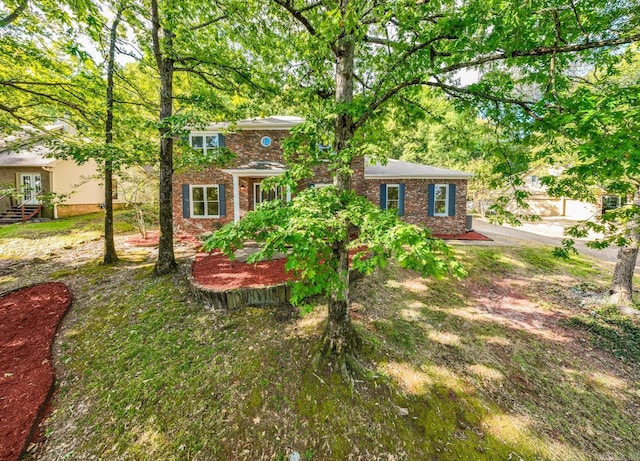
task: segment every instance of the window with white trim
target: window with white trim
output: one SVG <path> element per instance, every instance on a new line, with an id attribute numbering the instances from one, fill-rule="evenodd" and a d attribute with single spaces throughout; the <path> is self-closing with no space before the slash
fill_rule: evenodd
<path id="1" fill-rule="evenodd" d="M 206 155 L 209 150 L 217 149 L 222 146 L 219 145 L 220 135 L 218 134 L 190 134 L 190 144 L 192 148 Z"/>
<path id="2" fill-rule="evenodd" d="M 191 217 L 220 217 L 220 198 L 219 185 L 190 185 L 190 192 Z"/>
<path id="3" fill-rule="evenodd" d="M 626 197 L 618 195 L 603 195 L 602 200 L 602 213 L 606 213 L 607 211 L 622 207 L 626 205 Z"/>
<path id="4" fill-rule="evenodd" d="M 434 216 L 448 216 L 449 188 L 449 184 L 436 184 L 434 188 Z"/>
<path id="5" fill-rule="evenodd" d="M 290 194 L 288 192 L 288 188 L 284 186 L 278 186 L 274 189 L 266 190 L 261 189 L 261 183 L 254 183 L 254 206 L 266 201 L 276 200 L 277 199 L 285 201 L 289 201 Z"/>
<path id="6" fill-rule="evenodd" d="M 386 198 L 386 210 L 393 209 L 398 209 L 399 207 L 400 192 L 400 188 L 399 184 L 387 184 L 386 187 L 387 191 Z"/>

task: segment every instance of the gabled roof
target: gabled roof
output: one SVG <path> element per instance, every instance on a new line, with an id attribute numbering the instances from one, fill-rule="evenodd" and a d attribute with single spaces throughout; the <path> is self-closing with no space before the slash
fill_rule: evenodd
<path id="1" fill-rule="evenodd" d="M 29 126 L 24 126 L 21 131 L 1 139 L 0 140 L 0 167 L 41 167 L 53 164 L 58 160 L 52 156 L 52 150 L 44 144 L 42 140 L 45 133 Z M 58 122 L 51 125 L 45 126 L 44 130 L 49 133 L 58 131 L 63 132 L 70 130 L 69 125 L 64 122 Z"/>
<path id="2" fill-rule="evenodd" d="M 38 145 L 16 151 L 6 150 L 0 151 L 0 167 L 41 167 L 53 164 L 58 160 L 56 158 L 50 157 L 51 153 L 50 149 L 42 145 Z"/>
<path id="3" fill-rule="evenodd" d="M 230 122 L 226 122 L 212 123 L 202 131 L 217 131 L 226 130 L 231 128 L 241 130 L 256 130 L 260 129 L 279 130 L 287 130 L 303 122 L 303 118 L 295 116 L 290 116 L 279 115 L 273 116 L 241 120 L 234 123 Z M 193 130 L 196 132 L 200 130 Z"/>
<path id="4" fill-rule="evenodd" d="M 472 174 L 464 172 L 408 162 L 392 159 L 388 159 L 387 165 L 377 164 L 373 164 L 368 157 L 365 157 L 365 179 L 465 179 L 473 176 Z"/>

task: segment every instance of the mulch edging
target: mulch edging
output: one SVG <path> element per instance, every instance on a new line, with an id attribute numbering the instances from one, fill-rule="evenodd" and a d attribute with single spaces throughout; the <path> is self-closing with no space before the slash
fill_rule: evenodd
<path id="1" fill-rule="evenodd" d="M 0 295 L 0 387 L 3 391 L 0 395 L 0 461 L 12 461 L 20 458 L 36 431 L 40 420 L 54 389 L 54 372 L 51 362 L 51 353 L 53 340 L 60 324 L 72 301 L 72 294 L 66 285 L 56 282 L 20 288 Z"/>
<path id="2" fill-rule="evenodd" d="M 463 234 L 435 234 L 432 236 L 444 240 L 462 240 L 485 241 L 493 241 L 492 239 L 481 234 L 475 231 L 468 231 Z"/>
<path id="3" fill-rule="evenodd" d="M 282 258 L 251 264 L 236 260 L 230 260 L 225 254 L 218 252 L 197 255 L 188 276 L 192 292 L 196 298 L 217 309 L 235 309 L 246 306 L 268 306 L 288 303 L 291 294 L 288 282 L 293 278 L 293 274 L 285 272 L 286 259 Z"/>
<path id="4" fill-rule="evenodd" d="M 248 306 L 269 306 L 289 304 L 291 293 L 290 282 L 294 280 L 294 274 L 285 270 L 286 258 L 273 259 L 251 264 L 237 260 L 231 260 L 219 250 L 211 253 L 198 253 L 187 276 L 191 290 L 195 298 L 206 303 L 212 308 L 221 309 L 236 309 Z M 362 278 L 362 273 L 355 271 L 350 272 L 350 282 L 355 282 Z M 360 250 L 351 250 L 351 257 Z"/>

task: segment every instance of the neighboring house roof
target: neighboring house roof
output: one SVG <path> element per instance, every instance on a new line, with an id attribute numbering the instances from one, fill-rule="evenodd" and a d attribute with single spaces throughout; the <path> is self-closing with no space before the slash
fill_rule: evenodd
<path id="1" fill-rule="evenodd" d="M 51 165 L 58 160 L 52 156 L 52 150 L 42 143 L 42 133 L 31 127 L 25 126 L 21 132 L 6 137 L 0 140 L 0 167 L 42 167 Z M 72 128 L 66 122 L 60 122 L 44 127 L 47 132 L 72 132 Z"/>
<path id="2" fill-rule="evenodd" d="M 389 159 L 386 165 L 372 163 L 369 158 L 365 158 L 365 179 L 426 179 L 461 179 L 473 177 L 473 174 L 464 172 L 408 162 L 393 159 Z"/>
<path id="3" fill-rule="evenodd" d="M 303 118 L 294 116 L 284 116 L 280 115 L 260 118 L 254 118 L 242 120 L 235 122 L 226 122 L 212 123 L 202 131 L 216 131 L 232 129 L 243 130 L 256 130 L 260 129 L 281 130 L 287 130 L 305 121 Z M 200 130 L 194 130 L 194 132 L 198 132 Z"/>
<path id="4" fill-rule="evenodd" d="M 44 146 L 40 145 L 38 146 L 34 146 L 28 149 L 24 149 L 19 151 L 12 151 L 8 150 L 0 151 L 0 167 L 42 167 L 50 165 L 56 162 L 57 159 L 50 157 L 51 153 L 50 149 Z"/>

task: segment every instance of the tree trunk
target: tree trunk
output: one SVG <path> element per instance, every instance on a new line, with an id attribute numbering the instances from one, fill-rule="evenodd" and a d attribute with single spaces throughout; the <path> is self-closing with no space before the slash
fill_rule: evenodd
<path id="1" fill-rule="evenodd" d="M 173 33 L 166 28 L 162 28 L 164 50 L 161 49 L 160 38 L 160 25 L 157 0 L 152 0 L 151 4 L 152 10 L 152 33 L 154 53 L 159 73 L 161 85 L 160 96 L 160 110 L 159 114 L 160 122 L 160 167 L 159 190 L 159 216 L 160 234 L 158 258 L 154 270 L 155 275 L 163 275 L 173 272 L 177 267 L 174 254 L 173 241 L 172 194 L 173 158 L 173 136 L 165 121 L 172 113 L 174 60 L 170 57 L 173 44 Z"/>
<path id="2" fill-rule="evenodd" d="M 108 264 L 115 263 L 118 259 L 114 241 L 114 231 L 113 227 L 114 223 L 113 212 L 113 163 L 111 159 L 107 158 L 104 165 L 105 211 L 104 231 L 105 237 L 104 254 L 103 263 Z M 105 144 L 108 146 L 113 143 L 113 112 L 114 100 L 113 96 L 114 84 L 113 73 L 114 75 L 116 41 L 117 37 L 117 28 L 121 19 L 122 9 L 119 8 L 111 28 L 110 35 L 107 75 L 107 96 L 105 130 Z"/>
<path id="3" fill-rule="evenodd" d="M 624 309 L 624 308 L 632 305 L 633 299 L 633 278 L 640 245 L 640 218 L 636 218 L 628 223 L 627 228 L 627 235 L 630 240 L 630 244 L 619 249 L 613 276 L 612 286 L 610 291 L 611 295 L 611 300 Z M 640 207 L 640 188 L 638 188 L 634 196 L 633 203 L 633 207 Z"/>
<path id="4" fill-rule="evenodd" d="M 356 347 L 359 342 L 349 314 L 349 279 L 348 254 L 349 232 L 347 232 L 345 238 L 334 245 L 333 252 L 333 261 L 342 283 L 340 289 L 335 290 L 330 296 L 328 310 L 328 320 L 324 338 L 324 351 L 341 356 L 351 353 Z M 352 116 L 344 107 L 349 105 L 353 98 L 354 66 L 354 42 L 352 36 L 344 35 L 336 45 L 336 103 L 343 108 L 336 120 L 335 127 L 335 151 L 338 156 L 343 149 L 347 148 L 353 137 L 355 129 Z M 351 174 L 345 171 L 351 167 L 350 162 L 346 162 L 335 175 L 334 181 L 339 193 L 351 189 Z M 349 0 L 341 0 L 341 9 L 345 10 Z"/>

